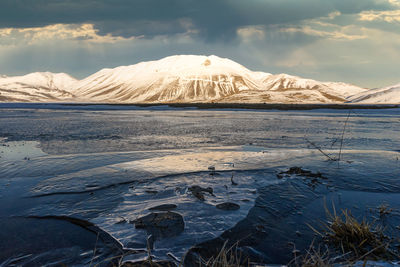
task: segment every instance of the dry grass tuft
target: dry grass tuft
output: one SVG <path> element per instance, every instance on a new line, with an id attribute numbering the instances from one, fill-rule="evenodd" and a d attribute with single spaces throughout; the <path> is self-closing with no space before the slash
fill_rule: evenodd
<path id="1" fill-rule="evenodd" d="M 232 246 L 229 248 L 226 247 L 227 243 L 227 241 L 226 241 L 218 254 L 214 257 L 212 257 L 205 262 L 205 266 L 210 267 L 239 267 L 250 266 L 250 262 L 246 259 L 242 259 L 242 256 L 240 252 L 238 252 L 238 243 L 236 243 Z"/>
<path id="2" fill-rule="evenodd" d="M 329 267 L 333 266 L 330 261 L 331 260 L 330 258 L 329 251 L 330 250 L 326 249 L 323 251 L 320 246 L 317 250 L 316 250 L 312 244 L 304 256 L 300 258 L 300 264 L 297 264 L 297 266 L 306 267 Z"/>
<path id="3" fill-rule="evenodd" d="M 313 241 L 308 249 L 303 255 L 297 256 L 297 253 L 293 253 L 295 257 L 286 265 L 288 266 L 303 267 L 329 267 L 333 266 L 331 260 L 329 248 L 325 246 L 326 247 L 322 250 L 320 245 L 317 250 L 314 245 L 314 241 Z M 295 247 L 293 251 L 297 251 Z"/>
<path id="4" fill-rule="evenodd" d="M 332 213 L 325 207 L 328 218 L 327 223 L 324 223 L 322 233 L 311 227 L 312 229 L 322 237 L 328 245 L 332 246 L 341 253 L 347 255 L 347 259 L 351 261 L 370 260 L 389 260 L 393 258 L 393 253 L 389 250 L 390 242 L 389 238 L 384 235 L 382 227 L 369 222 L 365 218 L 361 221 L 359 221 L 347 210 L 342 210 L 342 215 L 337 215 L 334 208 Z"/>
<path id="5" fill-rule="evenodd" d="M 393 208 L 392 210 L 388 205 L 383 203 L 384 204 L 382 204 L 378 207 L 379 215 L 381 218 L 386 216 L 387 215 L 391 214 L 393 212 Z"/>

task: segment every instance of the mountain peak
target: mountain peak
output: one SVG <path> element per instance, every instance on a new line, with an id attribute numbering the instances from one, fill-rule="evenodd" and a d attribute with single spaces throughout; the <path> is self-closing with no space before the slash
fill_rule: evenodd
<path id="1" fill-rule="evenodd" d="M 254 72 L 231 60 L 213 55 L 174 55 L 157 60 L 137 63 L 133 65 L 102 69 L 98 72 L 84 79 L 79 81 L 64 73 L 38 72 L 16 77 L 1 77 L 0 82 L 0 101 L 70 101 L 112 103 L 171 103 L 182 102 L 187 103 L 196 102 L 263 103 L 340 103 L 354 101 L 370 100 L 379 95 L 379 101 L 388 101 L 387 94 L 391 96 L 390 101 L 396 100 L 400 90 L 398 86 L 384 89 L 368 90 L 350 84 L 331 82 L 322 82 L 285 74 L 279 74 L 275 75 L 263 72 Z"/>
<path id="2" fill-rule="evenodd" d="M 195 75 L 201 72 L 222 72 L 249 71 L 248 69 L 241 65 L 231 60 L 226 58 L 222 58 L 214 55 L 209 56 L 199 55 L 175 55 L 173 56 L 169 56 L 159 60 L 153 61 L 143 62 L 133 65 L 121 68 L 128 68 L 128 69 L 140 67 L 146 69 L 146 71 L 167 72 L 177 75 L 186 75 L 191 73 Z"/>
<path id="3" fill-rule="evenodd" d="M 254 72 L 231 60 L 213 55 L 208 56 L 200 55 L 176 55 L 153 61 L 143 62 L 133 65 L 101 70 L 78 83 L 75 93 L 87 101 L 136 103 L 141 102 L 159 103 L 180 102 L 289 102 L 309 103 L 320 102 L 344 102 L 348 96 L 366 90 L 358 87 L 341 85 L 339 90 L 334 89 L 335 84 L 328 84 L 285 74 L 273 75 L 262 72 Z"/>
<path id="4" fill-rule="evenodd" d="M 177 55 L 168 57 L 155 61 L 142 62 L 134 65 L 117 67 L 113 69 L 104 69 L 85 79 L 79 82 L 76 91 L 77 95 L 81 95 L 86 99 L 94 99 L 97 101 L 108 101 L 111 99 L 115 101 L 136 102 L 142 102 L 203 101 L 209 101 L 223 97 L 245 89 L 259 89 L 258 84 L 253 79 L 252 72 L 241 65 L 231 60 L 214 56 L 182 55 Z"/>

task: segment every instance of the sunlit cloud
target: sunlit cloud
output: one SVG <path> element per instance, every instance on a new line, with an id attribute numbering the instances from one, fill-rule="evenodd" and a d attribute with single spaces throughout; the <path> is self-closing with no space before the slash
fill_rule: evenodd
<path id="1" fill-rule="evenodd" d="M 400 1 L 398 0 L 388 0 L 390 4 L 392 4 L 394 6 L 400 7 Z"/>
<path id="2" fill-rule="evenodd" d="M 363 39 L 368 37 L 362 34 L 346 33 L 350 32 L 351 26 L 346 26 L 342 27 L 341 26 L 339 30 L 330 31 L 326 30 L 326 31 L 313 28 L 312 26 L 306 25 L 307 26 L 298 27 L 294 27 L 282 28 L 281 30 L 282 32 L 293 33 L 301 33 L 313 36 L 330 39 L 339 40 L 347 40 L 349 41 Z"/>
<path id="3" fill-rule="evenodd" d="M 249 42 L 254 39 L 256 39 L 260 40 L 264 39 L 266 34 L 263 26 L 248 26 L 246 27 L 238 28 L 236 32 L 240 39 L 245 42 Z"/>
<path id="4" fill-rule="evenodd" d="M 341 16 L 342 14 L 342 13 L 338 11 L 335 11 L 329 14 L 328 15 L 326 18 L 332 20 L 336 18 L 337 17 Z M 323 19 L 322 17 L 321 19 Z"/>
<path id="5" fill-rule="evenodd" d="M 365 11 L 361 13 L 360 14 L 360 18 L 358 18 L 362 21 L 384 21 L 390 23 L 396 22 L 400 22 L 400 10 L 393 10 L 389 11 Z"/>
<path id="6" fill-rule="evenodd" d="M 93 24 L 56 24 L 42 27 L 18 28 L 6 28 L 0 29 L 0 35 L 3 39 L 0 44 L 10 44 L 24 42 L 29 44 L 33 44 L 50 40 L 67 40 L 86 41 L 90 43 L 115 43 L 121 41 L 132 40 L 139 37 L 131 37 L 127 38 L 119 36 L 112 36 L 111 34 L 101 35 L 98 34 L 99 30 L 95 29 Z"/>
<path id="7" fill-rule="evenodd" d="M 53 71 L 66 72 L 82 78 L 102 68 L 133 64 L 177 54 L 214 54 L 232 59 L 251 69 L 273 73 L 284 73 L 316 79 L 344 81 L 370 87 L 398 82 L 399 55 L 398 51 L 400 32 L 397 27 L 400 20 L 400 0 L 303 0 L 264 0 L 204 0 L 200 1 L 172 0 L 167 1 L 151 0 L 112 1 L 106 0 L 87 1 L 83 0 L 53 1 L 10 0 L 0 2 L 0 73 L 10 75 L 22 74 L 34 71 Z"/>

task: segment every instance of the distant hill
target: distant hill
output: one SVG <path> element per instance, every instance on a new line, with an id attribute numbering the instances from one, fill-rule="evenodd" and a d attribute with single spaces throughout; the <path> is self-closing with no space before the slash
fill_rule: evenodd
<path id="1" fill-rule="evenodd" d="M 400 102 L 400 84 L 383 88 L 369 90 L 353 96 L 350 99 L 352 102 L 370 104 L 399 104 Z"/>
<path id="2" fill-rule="evenodd" d="M 282 74 L 275 75 L 268 73 L 252 71 L 231 60 L 214 56 L 179 55 L 167 57 L 156 61 L 143 62 L 129 66 L 123 66 L 112 69 L 104 69 L 82 80 L 77 80 L 64 73 L 55 74 L 47 72 L 41 73 L 34 73 L 23 76 L 13 77 L 0 76 L 0 102 L 61 102 L 114 103 L 258 103 L 368 103 L 388 103 L 393 104 L 400 103 L 400 85 L 379 89 L 368 90 L 350 84 L 333 82 L 323 82 Z"/>
<path id="3" fill-rule="evenodd" d="M 0 102 L 56 102 L 75 98 L 75 95 L 71 92 L 77 80 L 64 73 L 58 73 L 56 74 L 48 72 L 37 72 L 22 76 L 8 77 L 4 75 L 0 76 Z"/>

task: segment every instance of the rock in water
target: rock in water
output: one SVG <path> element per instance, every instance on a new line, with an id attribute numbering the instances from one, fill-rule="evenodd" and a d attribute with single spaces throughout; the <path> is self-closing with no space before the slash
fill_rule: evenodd
<path id="1" fill-rule="evenodd" d="M 159 191 L 151 190 L 145 190 L 146 193 L 151 194 L 157 194 L 158 192 Z"/>
<path id="2" fill-rule="evenodd" d="M 130 262 L 126 262 L 121 265 L 121 267 L 175 267 L 177 266 L 174 262 L 166 260 L 162 261 L 154 261 L 144 260 L 146 261 Z"/>
<path id="3" fill-rule="evenodd" d="M 235 210 L 239 210 L 240 209 L 240 205 L 239 205 L 235 203 L 227 202 L 219 204 L 218 205 L 217 203 L 216 208 L 223 210 L 231 211 Z"/>
<path id="4" fill-rule="evenodd" d="M 285 174 L 286 175 L 297 175 L 312 178 L 318 178 L 327 179 L 319 172 L 314 173 L 308 170 L 305 170 L 300 167 L 292 167 L 287 171 L 283 171 L 278 174 L 278 178 L 283 178 Z"/>
<path id="5" fill-rule="evenodd" d="M 213 191 L 213 189 L 211 187 L 205 188 L 200 187 L 200 186 L 195 185 L 190 187 L 189 186 L 188 190 L 191 191 L 194 196 L 200 200 L 203 201 L 205 200 L 204 194 L 205 192 L 210 194 L 210 195 L 214 196 Z"/>
<path id="6" fill-rule="evenodd" d="M 172 237 L 177 235 L 184 231 L 184 222 L 183 217 L 179 214 L 174 212 L 166 211 L 168 212 L 151 213 L 135 220 L 133 222 L 136 228 L 141 229 L 146 229 L 147 233 L 153 235 L 155 239 L 167 237 Z"/>
<path id="7" fill-rule="evenodd" d="M 161 205 L 160 205 L 149 208 L 149 210 L 166 211 L 167 211 L 177 208 L 177 205 L 173 204 L 163 204 Z"/>

